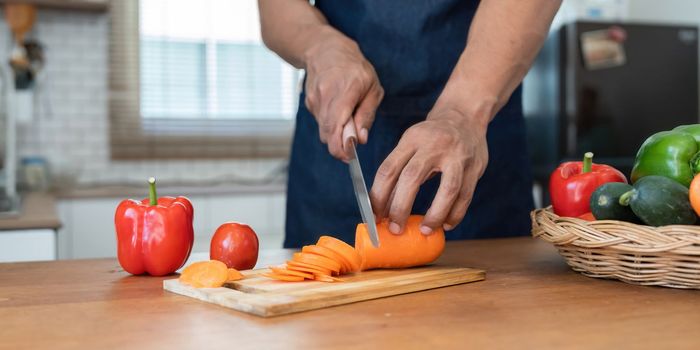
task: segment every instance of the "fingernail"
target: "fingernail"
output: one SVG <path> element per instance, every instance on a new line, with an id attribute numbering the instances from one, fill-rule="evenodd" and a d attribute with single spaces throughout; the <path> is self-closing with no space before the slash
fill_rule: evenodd
<path id="1" fill-rule="evenodd" d="M 397 223 L 391 222 L 389 225 L 389 231 L 394 234 L 399 234 L 401 229 L 399 225 Z"/>
<path id="2" fill-rule="evenodd" d="M 447 224 L 443 224 L 443 229 L 446 231 L 452 230 L 454 227 L 454 226 Z"/>
<path id="3" fill-rule="evenodd" d="M 359 138 L 365 142 L 367 141 L 368 137 L 368 130 L 366 128 L 362 128 L 359 133 Z"/>
<path id="4" fill-rule="evenodd" d="M 429 227 L 424 225 L 421 225 L 420 228 L 421 233 L 425 235 L 428 235 L 432 233 L 433 232 L 432 228 Z"/>

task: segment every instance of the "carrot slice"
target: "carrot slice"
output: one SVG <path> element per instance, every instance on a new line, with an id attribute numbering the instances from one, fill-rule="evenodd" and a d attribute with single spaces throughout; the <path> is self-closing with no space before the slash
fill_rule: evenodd
<path id="1" fill-rule="evenodd" d="M 327 282 L 342 282 L 343 280 L 339 278 L 333 277 L 329 275 L 321 274 L 314 274 L 314 278 L 316 281 Z"/>
<path id="2" fill-rule="evenodd" d="M 319 255 L 324 256 L 337 262 L 341 265 L 340 273 L 342 274 L 347 272 L 351 270 L 350 263 L 341 255 L 335 251 L 326 247 L 315 245 L 307 245 L 302 248 L 302 253 L 310 253 Z"/>
<path id="3" fill-rule="evenodd" d="M 228 270 L 226 265 L 222 262 L 215 260 L 210 260 L 193 263 L 186 267 L 182 272 L 179 278 L 179 281 L 197 288 L 210 288 L 221 287 L 228 278 Z"/>
<path id="4" fill-rule="evenodd" d="M 340 264 L 333 260 L 323 256 L 314 254 L 306 253 L 300 252 L 302 253 L 294 253 L 292 260 L 307 263 L 313 265 L 319 266 L 324 268 L 329 269 L 333 272 L 338 273 L 340 270 Z"/>
<path id="5" fill-rule="evenodd" d="M 331 275 L 332 271 L 328 269 L 318 266 L 291 260 L 287 262 L 287 269 L 291 269 L 301 271 L 303 272 L 320 273 Z"/>
<path id="6" fill-rule="evenodd" d="M 316 245 L 328 248 L 336 252 L 341 256 L 348 262 L 350 267 L 349 272 L 356 272 L 360 270 L 361 264 L 361 258 L 357 251 L 351 246 L 339 239 L 329 236 L 321 236 L 318 241 Z"/>
<path id="7" fill-rule="evenodd" d="M 234 281 L 243 279 L 244 277 L 239 271 L 233 268 L 228 268 L 227 278 L 227 282 L 230 281 Z"/>
<path id="8" fill-rule="evenodd" d="M 287 275 L 301 277 L 307 279 L 314 279 L 314 274 L 312 273 L 303 272 L 291 270 L 288 269 L 283 267 L 276 267 L 270 266 L 269 269 L 274 273 L 280 275 Z"/>
<path id="9" fill-rule="evenodd" d="M 272 273 L 264 273 L 260 275 L 270 278 L 282 281 L 294 282 L 303 281 L 304 277 L 295 276 L 289 275 L 283 275 Z"/>

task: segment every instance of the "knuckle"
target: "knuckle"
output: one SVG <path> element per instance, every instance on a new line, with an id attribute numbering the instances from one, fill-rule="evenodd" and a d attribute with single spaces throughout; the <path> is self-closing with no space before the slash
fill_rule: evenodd
<path id="1" fill-rule="evenodd" d="M 324 119 L 319 124 L 319 128 L 322 135 L 328 135 L 332 133 L 334 129 L 334 125 L 330 120 Z"/>
<path id="2" fill-rule="evenodd" d="M 308 110 L 313 110 L 315 105 L 315 95 L 311 94 L 307 94 L 305 98 L 304 102 Z"/>
<path id="3" fill-rule="evenodd" d="M 391 161 L 387 160 L 385 160 L 380 166 L 377 171 L 376 177 L 380 180 L 384 180 L 393 177 L 396 173 L 395 166 Z"/>
<path id="4" fill-rule="evenodd" d="M 316 87 L 316 92 L 318 96 L 322 98 L 326 96 L 330 93 L 333 88 L 332 84 L 325 80 L 319 82 Z"/>
<path id="5" fill-rule="evenodd" d="M 443 185 L 447 194 L 452 197 L 457 196 L 462 185 L 460 180 L 456 177 L 443 177 L 442 182 L 443 180 Z"/>
<path id="6" fill-rule="evenodd" d="M 378 87 L 376 90 L 377 97 L 378 99 L 379 100 L 383 99 L 385 93 L 384 88 L 380 85 L 378 85 Z"/>
<path id="7" fill-rule="evenodd" d="M 408 164 L 404 169 L 402 174 L 405 178 L 411 182 L 416 182 L 418 181 L 422 171 L 421 167 L 417 165 L 413 164 Z"/>

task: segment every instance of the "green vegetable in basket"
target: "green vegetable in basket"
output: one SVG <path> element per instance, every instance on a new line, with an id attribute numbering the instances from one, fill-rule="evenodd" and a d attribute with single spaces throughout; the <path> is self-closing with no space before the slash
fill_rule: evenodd
<path id="1" fill-rule="evenodd" d="M 623 206 L 629 206 L 637 217 L 647 224 L 653 226 L 659 226 L 679 224 L 680 225 L 691 225 L 696 222 L 697 216 L 692 208 L 688 198 L 689 192 L 687 188 L 677 182 L 665 177 L 652 175 L 641 178 L 633 185 L 633 189 L 626 192 L 620 196 L 619 203 Z"/>
<path id="2" fill-rule="evenodd" d="M 630 207 L 621 205 L 619 201 L 623 194 L 633 190 L 632 186 L 626 183 L 612 182 L 600 186 L 591 194 L 590 203 L 591 212 L 597 220 L 617 220 L 637 223 L 641 222 L 634 213 Z"/>
<path id="3" fill-rule="evenodd" d="M 647 138 L 640 148 L 636 156 L 631 176 L 631 180 L 633 183 L 646 176 L 653 175 L 665 176 L 688 187 L 695 174 L 700 173 L 700 124 L 678 126 L 670 131 L 662 131 Z"/>

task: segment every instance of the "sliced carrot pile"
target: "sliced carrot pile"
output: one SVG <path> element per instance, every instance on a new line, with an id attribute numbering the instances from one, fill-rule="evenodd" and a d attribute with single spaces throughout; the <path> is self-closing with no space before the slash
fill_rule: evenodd
<path id="1" fill-rule="evenodd" d="M 282 281 L 294 282 L 303 281 L 305 277 L 301 277 L 289 275 L 284 275 L 273 273 L 264 273 L 260 275 L 270 278 Z"/>
<path id="2" fill-rule="evenodd" d="M 283 266 L 281 267 L 270 267 L 270 269 L 274 274 L 283 275 L 287 275 L 292 276 L 301 277 L 305 279 L 313 279 L 315 274 L 311 273 L 298 271 L 294 270 L 290 270 Z"/>
<path id="3" fill-rule="evenodd" d="M 313 265 L 319 266 L 330 270 L 334 273 L 338 274 L 340 270 L 340 263 L 326 257 L 314 254 L 308 253 L 298 252 L 300 253 L 294 253 L 292 260 Z"/>
<path id="4" fill-rule="evenodd" d="M 329 236 L 322 236 L 316 245 L 308 245 L 303 247 L 301 252 L 294 253 L 292 259 L 287 261 L 286 265 L 270 267 L 270 272 L 261 275 L 271 278 L 284 281 L 295 281 L 312 280 L 324 282 L 340 282 L 343 280 L 333 276 L 356 272 L 360 270 L 361 263 L 361 259 L 353 247 L 342 241 Z"/>
<path id="5" fill-rule="evenodd" d="M 310 264 L 298 262 L 297 261 L 289 260 L 287 263 L 287 268 L 298 271 L 323 274 L 331 275 L 332 273 L 330 269 L 326 269 L 321 267 Z"/>
<path id="6" fill-rule="evenodd" d="M 211 260 L 207 261 L 204 261 L 192 263 L 183 270 L 179 278 L 179 282 L 198 288 L 212 288 L 221 287 L 227 281 L 229 274 L 227 267 L 224 263 L 216 260 Z"/>
<path id="7" fill-rule="evenodd" d="M 355 272 L 360 271 L 361 258 L 355 248 L 344 242 L 336 238 L 329 236 L 321 236 L 316 244 L 319 246 L 325 247 L 334 251 L 341 255 L 347 263 L 349 267 L 349 272 Z"/>
<path id="8" fill-rule="evenodd" d="M 233 268 L 228 268 L 227 279 L 226 281 L 228 282 L 240 280 L 244 278 L 244 276 L 237 270 Z"/>

